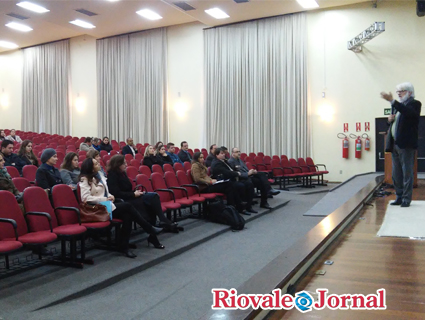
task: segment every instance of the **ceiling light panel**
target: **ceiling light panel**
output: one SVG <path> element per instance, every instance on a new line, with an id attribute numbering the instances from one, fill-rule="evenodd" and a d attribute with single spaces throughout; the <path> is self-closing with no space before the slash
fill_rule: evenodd
<path id="1" fill-rule="evenodd" d="M 33 3 L 26 1 L 22 1 L 24 2 L 17 3 L 16 5 L 31 11 L 39 13 L 45 13 L 51 11 L 43 7 Z"/>
<path id="2" fill-rule="evenodd" d="M 70 21 L 70 23 L 78 26 L 81 27 L 89 29 L 95 28 L 95 26 L 93 24 L 77 19 L 76 20 Z"/>
<path id="3" fill-rule="evenodd" d="M 11 22 L 5 25 L 6 26 L 15 30 L 16 30 L 24 32 L 32 31 L 33 29 L 31 27 L 15 22 Z"/>
<path id="4" fill-rule="evenodd" d="M 145 18 L 151 20 L 157 20 L 162 19 L 162 16 L 161 16 L 155 12 L 151 10 L 147 9 L 143 9 L 136 12 L 136 13 Z"/>
<path id="5" fill-rule="evenodd" d="M 315 8 L 319 7 L 318 3 L 314 0 L 297 0 L 297 1 L 302 7 L 306 9 Z"/>
<path id="6" fill-rule="evenodd" d="M 205 11 L 206 13 L 217 19 L 222 19 L 229 18 L 229 14 L 228 16 L 225 12 L 218 8 L 214 8 L 206 10 Z"/>
<path id="7" fill-rule="evenodd" d="M 18 47 L 18 45 L 14 43 L 6 41 L 4 41 L 0 40 L 0 47 L 11 49 L 19 48 Z"/>

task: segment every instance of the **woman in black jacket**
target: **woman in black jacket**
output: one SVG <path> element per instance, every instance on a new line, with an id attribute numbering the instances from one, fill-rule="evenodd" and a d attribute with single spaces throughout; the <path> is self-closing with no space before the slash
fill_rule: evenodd
<path id="1" fill-rule="evenodd" d="M 170 164 L 172 167 L 173 163 L 173 162 L 171 158 L 166 152 L 165 146 L 161 145 L 157 148 L 156 152 L 156 156 L 159 160 L 157 161 L 162 162 L 162 167 L 163 165 L 164 164 Z"/>
<path id="2" fill-rule="evenodd" d="M 110 160 L 107 182 L 110 193 L 114 195 L 114 196 L 132 204 L 152 225 L 156 225 L 157 216 L 160 221 L 160 227 L 164 228 L 165 231 L 178 232 L 178 228 L 177 224 L 171 222 L 163 213 L 159 195 L 153 192 L 145 193 L 138 190 L 134 191 L 130 180 L 125 171 L 127 164 L 123 155 L 114 155 Z"/>
<path id="3" fill-rule="evenodd" d="M 157 164 L 161 166 L 162 167 L 164 163 L 162 159 L 157 157 L 155 154 L 155 150 L 153 146 L 149 145 L 145 150 L 143 161 L 143 165 L 145 165 L 149 167 L 152 171 L 152 166 L 155 164 Z"/>
<path id="4" fill-rule="evenodd" d="M 103 139 L 102 143 L 100 145 L 100 150 L 103 150 L 108 152 L 109 154 L 113 149 L 113 148 L 111 144 L 109 142 L 109 138 L 105 136 Z"/>
<path id="5" fill-rule="evenodd" d="M 33 144 L 32 141 L 28 140 L 24 140 L 18 152 L 18 156 L 23 159 L 24 162 L 25 160 L 26 165 L 34 165 L 38 167 L 39 166 L 37 156 L 33 153 L 32 148 Z"/>

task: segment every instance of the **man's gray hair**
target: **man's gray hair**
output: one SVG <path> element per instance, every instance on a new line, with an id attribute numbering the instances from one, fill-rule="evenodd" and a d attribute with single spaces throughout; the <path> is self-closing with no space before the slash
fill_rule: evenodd
<path id="1" fill-rule="evenodd" d="M 411 94 L 410 97 L 414 98 L 415 96 L 414 89 L 413 85 L 409 82 L 405 82 L 400 84 L 399 83 L 396 87 L 397 92 L 398 91 L 405 90 L 412 93 Z"/>

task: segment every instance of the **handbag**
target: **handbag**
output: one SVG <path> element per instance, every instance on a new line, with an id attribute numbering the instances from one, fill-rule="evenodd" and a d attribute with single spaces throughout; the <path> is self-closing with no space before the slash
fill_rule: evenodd
<path id="1" fill-rule="evenodd" d="M 107 210 L 106 206 L 99 204 L 90 204 L 86 202 L 82 202 L 81 204 L 80 202 L 80 215 L 81 221 L 82 223 L 95 222 L 105 222 L 110 220 L 110 215 Z"/>

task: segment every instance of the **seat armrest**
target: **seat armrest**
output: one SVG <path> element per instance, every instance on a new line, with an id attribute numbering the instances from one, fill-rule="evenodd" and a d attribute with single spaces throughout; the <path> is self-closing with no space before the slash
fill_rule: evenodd
<path id="1" fill-rule="evenodd" d="M 50 227 L 50 231 L 53 232 L 52 224 L 51 222 L 51 218 L 50 214 L 49 214 L 45 212 L 36 212 L 32 211 L 30 212 L 26 212 L 26 215 L 30 215 L 41 216 L 47 218 L 49 222 Z"/>
<path id="2" fill-rule="evenodd" d="M 60 209 L 63 210 L 73 211 L 77 214 L 79 225 L 81 225 L 81 221 L 80 210 L 78 208 L 72 207 L 63 206 L 59 206 L 54 209 L 56 214 L 56 210 Z"/>
<path id="3" fill-rule="evenodd" d="M 17 224 L 15 220 L 11 219 L 4 218 L 0 218 L 0 224 L 1 222 L 3 223 L 7 223 L 12 225 L 14 229 L 15 235 L 16 240 L 18 241 Z"/>

